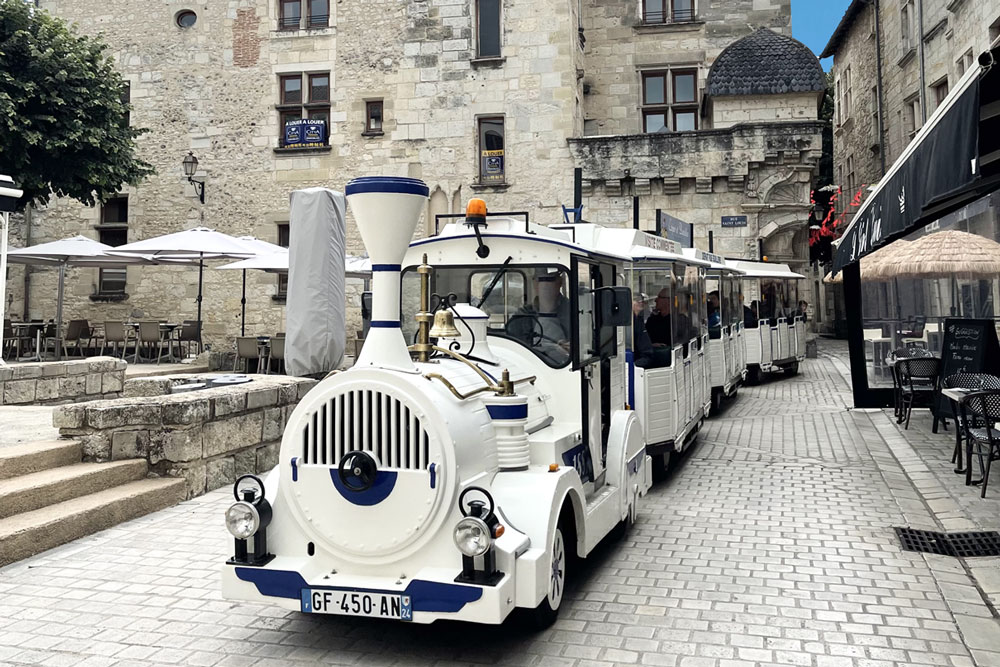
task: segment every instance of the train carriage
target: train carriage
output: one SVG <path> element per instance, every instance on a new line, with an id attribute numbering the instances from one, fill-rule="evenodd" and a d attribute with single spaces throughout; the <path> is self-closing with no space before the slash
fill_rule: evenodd
<path id="1" fill-rule="evenodd" d="M 735 260 L 727 260 L 726 264 L 743 273 L 744 312 L 746 361 L 748 377 L 752 383 L 760 382 L 763 374 L 779 370 L 792 374 L 798 371 L 799 363 L 805 359 L 806 329 L 803 313 L 798 310 L 798 282 L 806 278 L 783 264 Z"/>
<path id="2" fill-rule="evenodd" d="M 447 225 L 437 236 L 407 245 L 427 200 L 427 186 L 413 178 L 355 178 L 345 191 L 373 265 L 373 298 L 369 336 L 353 368 L 326 378 L 307 394 L 287 420 L 277 467 L 262 481 L 246 475 L 233 487 L 237 502 L 226 511 L 226 525 L 234 537 L 234 554 L 222 569 L 223 593 L 226 598 L 266 602 L 305 612 L 381 617 L 426 624 L 442 618 L 497 624 L 521 607 L 541 626 L 551 622 L 560 609 L 569 556 L 586 556 L 613 528 L 627 529 L 650 483 L 651 467 L 638 414 L 627 408 L 625 339 L 633 308 L 624 276 L 631 258 L 574 243 L 570 233 L 537 225 L 515 216 L 487 217 L 483 202 L 474 199 L 464 220 Z"/>

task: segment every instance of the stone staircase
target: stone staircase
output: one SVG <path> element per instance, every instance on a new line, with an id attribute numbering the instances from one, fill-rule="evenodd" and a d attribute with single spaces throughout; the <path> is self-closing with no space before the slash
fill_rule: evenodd
<path id="1" fill-rule="evenodd" d="M 178 503 L 186 497 L 184 479 L 166 478 L 146 478 L 148 464 L 142 459 L 100 463 L 83 463 L 81 443 L 71 440 L 53 440 L 27 443 L 0 448 L 0 567 L 123 522 Z"/>

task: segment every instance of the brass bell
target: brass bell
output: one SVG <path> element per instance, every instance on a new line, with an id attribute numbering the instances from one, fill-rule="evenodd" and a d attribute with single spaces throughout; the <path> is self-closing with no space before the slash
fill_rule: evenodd
<path id="1" fill-rule="evenodd" d="M 460 332 L 455 326 L 453 313 L 448 309 L 442 309 L 435 313 L 432 327 L 429 332 L 429 337 L 440 338 L 455 338 L 459 336 Z"/>

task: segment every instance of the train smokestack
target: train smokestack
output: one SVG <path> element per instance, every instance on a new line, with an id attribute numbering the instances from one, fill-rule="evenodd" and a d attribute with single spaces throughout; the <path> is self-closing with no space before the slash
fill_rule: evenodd
<path id="1" fill-rule="evenodd" d="M 351 180 L 345 188 L 346 197 L 372 264 L 372 318 L 369 333 L 355 366 L 374 366 L 415 371 L 400 327 L 400 281 L 401 263 L 429 196 L 428 186 L 422 180 L 400 177 L 364 177 Z"/>

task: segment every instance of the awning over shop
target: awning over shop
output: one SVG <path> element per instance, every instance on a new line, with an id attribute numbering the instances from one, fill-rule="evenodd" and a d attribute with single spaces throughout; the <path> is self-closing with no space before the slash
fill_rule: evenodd
<path id="1" fill-rule="evenodd" d="M 835 255 L 833 268 L 836 272 L 881 247 L 1000 187 L 997 171 L 1000 143 L 997 126 L 1000 119 L 1000 74 L 996 65 L 985 67 L 976 65 L 970 68 L 878 184 L 858 210 L 851 225 L 841 238 Z"/>

